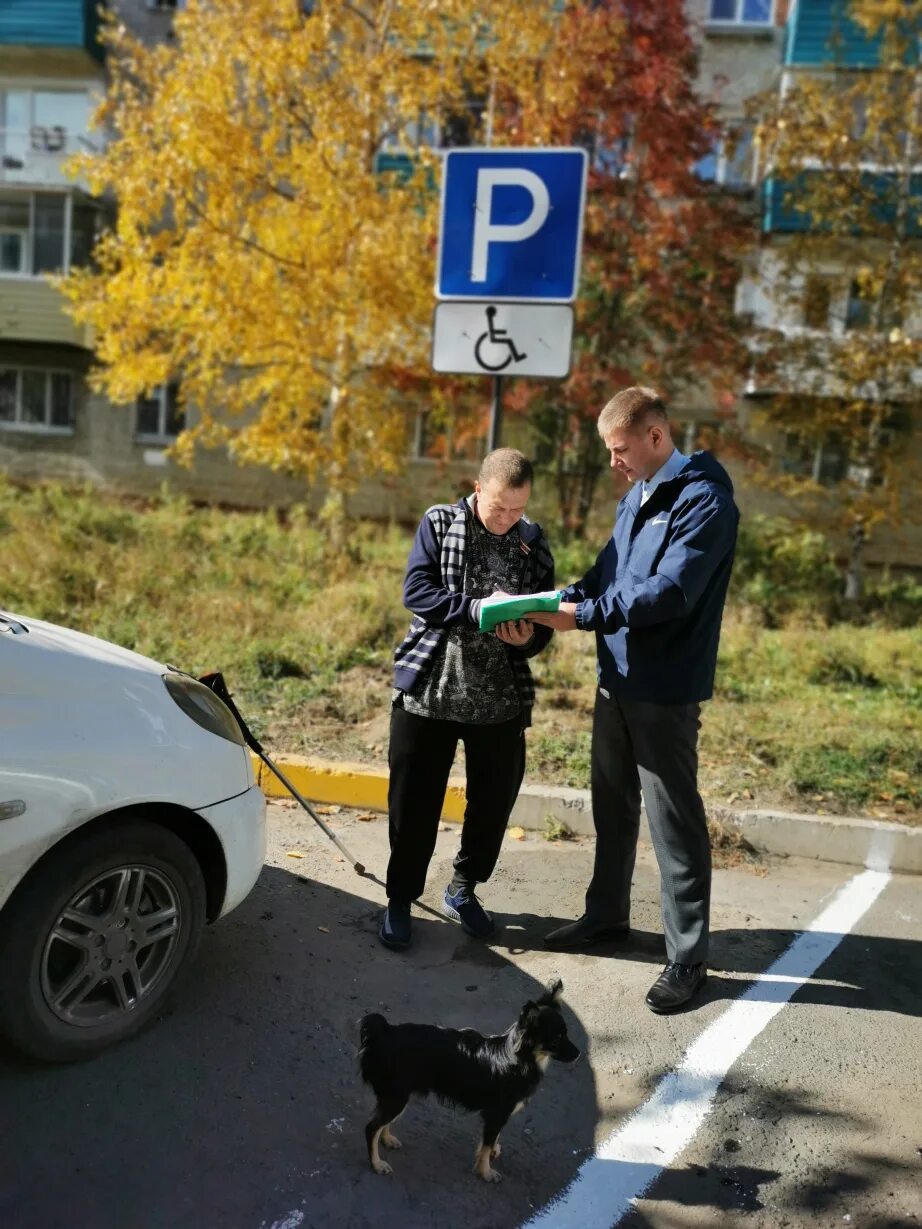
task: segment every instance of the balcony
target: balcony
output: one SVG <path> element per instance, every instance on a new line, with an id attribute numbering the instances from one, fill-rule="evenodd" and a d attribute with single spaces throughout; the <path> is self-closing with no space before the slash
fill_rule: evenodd
<path id="1" fill-rule="evenodd" d="M 4 279 L 0 283 L 0 341 L 56 343 L 90 349 L 92 345 L 89 328 L 76 325 L 65 309 L 65 301 L 61 293 L 45 280 L 40 278 Z"/>
<path id="2" fill-rule="evenodd" d="M 784 66 L 860 68 L 874 67 L 878 63 L 881 38 L 872 39 L 848 18 L 845 0 L 797 0 L 786 28 Z"/>
<path id="3" fill-rule="evenodd" d="M 814 232 L 818 233 L 829 228 L 813 220 L 809 211 L 811 181 L 827 173 L 822 167 L 804 170 L 791 182 L 768 177 L 762 185 L 762 228 L 764 233 L 789 234 Z M 864 196 L 865 204 L 856 213 L 852 233 L 857 239 L 882 232 L 887 236 L 896 223 L 899 195 L 904 190 L 899 172 L 856 168 L 856 179 Z M 905 221 L 907 234 L 914 237 L 922 236 L 922 171 L 915 171 L 908 180 L 908 211 Z"/>
<path id="4" fill-rule="evenodd" d="M 104 50 L 98 39 L 99 21 L 97 0 L 4 0 L 0 7 L 0 51 L 12 49 L 52 51 L 72 61 L 78 60 L 98 66 L 103 61 Z"/>

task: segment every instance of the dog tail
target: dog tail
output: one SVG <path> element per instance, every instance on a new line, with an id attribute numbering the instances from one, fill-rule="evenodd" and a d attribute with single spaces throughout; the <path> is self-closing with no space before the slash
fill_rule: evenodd
<path id="1" fill-rule="evenodd" d="M 370 1053 L 374 1046 L 376 1040 L 382 1036 L 390 1026 L 384 1016 L 379 1013 L 370 1013 L 361 1018 L 359 1027 L 360 1045 L 358 1056 L 362 1077 L 365 1082 L 369 1082 L 370 1072 L 374 1066 Z"/>

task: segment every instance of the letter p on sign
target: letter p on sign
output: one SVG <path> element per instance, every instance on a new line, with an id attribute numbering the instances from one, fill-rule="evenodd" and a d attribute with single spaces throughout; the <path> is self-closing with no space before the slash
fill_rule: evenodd
<path id="1" fill-rule="evenodd" d="M 440 299 L 566 303 L 575 299 L 578 285 L 587 160 L 584 149 L 466 148 L 448 151 L 444 161 L 436 293 Z"/>
<path id="2" fill-rule="evenodd" d="M 481 283 L 487 281 L 487 263 L 490 244 L 519 242 L 533 236 L 544 224 L 550 212 L 550 197 L 545 181 L 531 170 L 510 167 L 478 170 L 471 273 L 471 281 Z M 522 187 L 532 196 L 532 210 L 524 220 L 513 224 L 492 223 L 492 201 L 494 187 L 501 185 Z"/>

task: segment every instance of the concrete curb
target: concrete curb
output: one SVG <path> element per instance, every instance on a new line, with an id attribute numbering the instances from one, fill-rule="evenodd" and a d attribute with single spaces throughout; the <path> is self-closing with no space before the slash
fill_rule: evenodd
<path id="1" fill-rule="evenodd" d="M 903 873 L 922 874 L 922 829 L 878 820 L 813 815 L 774 810 L 758 809 L 733 812 L 730 821 L 755 850 L 778 855 L 796 856 Z M 327 761 L 280 755 L 272 757 L 299 791 L 310 801 L 387 812 L 387 770 L 351 762 Z M 549 819 L 566 825 L 575 835 L 594 835 L 589 791 L 559 787 L 523 785 L 509 823 L 530 830 L 544 832 Z M 465 800 L 464 778 L 451 778 L 441 819 L 458 823 L 463 819 Z M 289 797 L 287 789 L 256 756 L 252 757 L 257 780 L 269 798 Z M 650 837 L 645 814 L 641 824 L 640 840 L 649 843 Z"/>

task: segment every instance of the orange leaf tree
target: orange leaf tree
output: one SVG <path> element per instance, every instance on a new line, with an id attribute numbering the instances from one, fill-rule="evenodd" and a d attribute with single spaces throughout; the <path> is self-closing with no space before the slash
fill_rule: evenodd
<path id="1" fill-rule="evenodd" d="M 734 313 L 734 290 L 739 277 L 741 253 L 751 240 L 752 223 L 740 201 L 698 179 L 693 165 L 710 150 L 720 127 L 716 111 L 696 91 L 697 59 L 682 0 L 605 0 L 568 5 L 554 31 L 554 46 L 528 91 L 505 91 L 504 141 L 553 145 L 580 144 L 591 150 L 581 289 L 578 305 L 574 363 L 569 380 L 557 387 L 518 386 L 515 396 L 528 410 L 553 459 L 563 522 L 572 533 L 581 535 L 604 458 L 594 425 L 600 408 L 619 387 L 647 382 L 676 400 L 692 386 L 729 388 L 746 362 L 739 319 Z"/>

